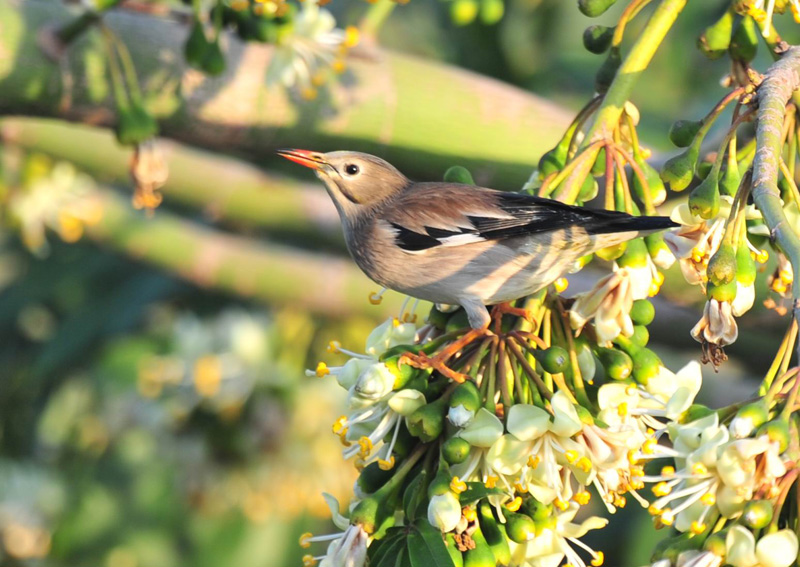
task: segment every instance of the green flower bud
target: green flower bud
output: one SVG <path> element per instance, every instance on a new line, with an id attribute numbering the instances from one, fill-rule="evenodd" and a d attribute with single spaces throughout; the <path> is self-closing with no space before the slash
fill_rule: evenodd
<path id="1" fill-rule="evenodd" d="M 633 353 L 629 353 L 633 361 L 633 378 L 640 384 L 646 385 L 650 378 L 657 376 L 663 364 L 659 357 L 651 350 L 645 347 L 640 347 L 640 350 Z"/>
<path id="2" fill-rule="evenodd" d="M 434 306 L 433 306 L 430 311 L 427 318 L 427 323 L 440 330 L 444 330 L 448 320 L 451 314 L 440 311 Z"/>
<path id="3" fill-rule="evenodd" d="M 577 200 L 581 202 L 585 202 L 594 199 L 597 195 L 599 190 L 599 186 L 596 180 L 590 175 L 585 178 L 578 195 Z"/>
<path id="4" fill-rule="evenodd" d="M 399 361 L 402 355 L 395 355 L 383 361 L 389 371 L 395 378 L 393 390 L 399 390 L 406 386 L 417 374 L 418 370 L 411 366 L 406 364 L 399 364 Z"/>
<path id="5" fill-rule="evenodd" d="M 529 498 L 524 500 L 521 508 L 524 513 L 532 518 L 535 522 L 539 522 L 549 518 L 553 515 L 554 508 L 552 504 L 545 504 L 533 498 Z"/>
<path id="6" fill-rule="evenodd" d="M 766 434 L 771 441 L 777 441 L 779 444 L 779 452 L 782 453 L 788 448 L 790 441 L 790 434 L 788 422 L 779 419 L 775 419 L 764 424 L 758 429 L 756 437 L 759 437 Z"/>
<path id="7" fill-rule="evenodd" d="M 736 28 L 732 36 L 729 48 L 729 52 L 732 59 L 746 63 L 750 62 L 755 58 L 757 51 L 759 39 L 759 33 L 756 24 L 751 16 L 745 16 Z"/>
<path id="8" fill-rule="evenodd" d="M 648 325 L 653 321 L 655 314 L 655 309 L 652 303 L 646 299 L 641 299 L 633 302 L 633 304 L 630 312 L 630 316 L 634 324 L 639 325 Z"/>
<path id="9" fill-rule="evenodd" d="M 645 326 L 641 325 L 634 325 L 634 334 L 630 337 L 631 341 L 642 347 L 646 346 L 649 341 L 649 332 Z"/>
<path id="10" fill-rule="evenodd" d="M 665 201 L 667 194 L 664 184 L 657 170 L 640 157 L 634 158 L 640 168 L 649 188 L 651 199 L 654 205 L 660 205 Z M 632 183 L 634 192 L 640 200 L 645 201 L 646 189 L 639 176 L 634 173 Z"/>
<path id="11" fill-rule="evenodd" d="M 407 426 L 410 433 L 424 442 L 429 442 L 439 437 L 443 431 L 446 408 L 446 401 L 441 398 L 419 408 L 406 418 Z"/>
<path id="12" fill-rule="evenodd" d="M 738 166 L 734 158 L 733 160 L 728 160 L 728 164 L 723 173 L 720 182 L 720 190 L 722 194 L 731 196 L 735 195 L 738 190 L 741 179 Z"/>
<path id="13" fill-rule="evenodd" d="M 474 548 L 470 549 L 463 553 L 464 559 L 464 567 L 496 567 L 496 562 L 495 557 L 482 532 L 481 527 L 477 525 L 475 531 L 470 535 L 475 544 Z"/>
<path id="14" fill-rule="evenodd" d="M 357 480 L 357 484 L 364 493 L 369 494 L 376 492 L 380 488 L 393 476 L 394 470 L 382 470 L 377 461 L 375 461 L 366 466 L 361 472 Z"/>
<path id="15" fill-rule="evenodd" d="M 226 62 L 219 41 L 210 42 L 204 54 L 200 67 L 203 72 L 210 76 L 218 76 L 225 70 Z"/>
<path id="16" fill-rule="evenodd" d="M 511 555 L 507 537 L 504 527 L 498 523 L 492 511 L 492 507 L 486 500 L 482 500 L 478 507 L 478 518 L 480 527 L 485 538 L 494 555 L 496 564 L 503 565 L 508 565 L 511 561 Z"/>
<path id="17" fill-rule="evenodd" d="M 595 79 L 595 88 L 598 93 L 605 93 L 611 85 L 622 62 L 621 52 L 618 46 L 612 46 L 609 50 L 606 59 L 597 72 Z"/>
<path id="18" fill-rule="evenodd" d="M 506 522 L 506 531 L 509 539 L 517 543 L 524 543 L 531 540 L 535 537 L 536 526 L 532 518 L 522 513 L 505 512 Z"/>
<path id="19" fill-rule="evenodd" d="M 717 300 L 719 302 L 731 302 L 735 299 L 737 291 L 737 285 L 735 281 L 720 285 L 716 285 L 709 281 L 706 290 L 708 298 Z"/>
<path id="20" fill-rule="evenodd" d="M 588 425 L 594 425 L 595 422 L 591 412 L 586 408 L 582 406 L 578 405 L 575 408 L 579 419 L 583 424 Z"/>
<path id="21" fill-rule="evenodd" d="M 570 134 L 573 132 L 568 132 L 568 135 L 564 136 L 555 147 L 543 154 L 540 159 L 537 167 L 540 179 L 543 179 L 551 174 L 559 171 L 565 166 L 571 137 Z"/>
<path id="22" fill-rule="evenodd" d="M 704 160 L 697 163 L 695 172 L 695 176 L 700 180 L 704 180 L 707 178 L 713 167 L 713 163 Z"/>
<path id="23" fill-rule="evenodd" d="M 479 6 L 477 2 L 473 0 L 455 0 L 451 5 L 451 18 L 454 23 L 459 26 L 464 26 L 470 24 L 476 19 L 479 10 Z"/>
<path id="24" fill-rule="evenodd" d="M 727 10 L 720 19 L 705 30 L 698 40 L 698 48 L 711 59 L 716 59 L 722 56 L 727 50 L 731 41 L 731 36 L 733 29 L 734 14 L 731 10 Z"/>
<path id="25" fill-rule="evenodd" d="M 636 238 L 627 242 L 626 248 L 624 252 L 617 260 L 617 262 L 620 267 L 640 268 L 647 266 L 648 252 L 645 244 L 643 238 Z"/>
<path id="26" fill-rule="evenodd" d="M 718 171 L 713 169 L 703 181 L 691 192 L 688 203 L 691 213 L 704 219 L 708 219 L 712 218 L 718 214 L 720 205 L 720 197 L 718 185 Z"/>
<path id="27" fill-rule="evenodd" d="M 601 54 L 607 51 L 611 45 L 615 28 L 601 25 L 593 25 L 586 28 L 583 34 L 583 46 L 590 52 L 596 54 Z"/>
<path id="28" fill-rule="evenodd" d="M 452 313 L 449 318 L 445 327 L 446 333 L 454 332 L 469 327 L 469 323 L 466 311 L 462 308 Z"/>
<path id="29" fill-rule="evenodd" d="M 564 372 L 569 367 L 569 355 L 566 350 L 558 346 L 551 346 L 550 348 L 534 352 L 535 359 L 541 364 L 544 371 L 553 374 Z"/>
<path id="30" fill-rule="evenodd" d="M 454 165 L 447 169 L 444 175 L 444 181 L 450 183 L 458 183 L 470 185 L 476 185 L 469 170 L 462 166 Z"/>
<path id="31" fill-rule="evenodd" d="M 475 412 L 482 406 L 481 394 L 474 382 L 466 381 L 457 386 L 453 391 L 449 400 L 449 407 L 454 408 L 460 405 L 464 406 L 467 410 Z"/>
<path id="32" fill-rule="evenodd" d="M 604 368 L 608 377 L 615 380 L 625 380 L 631 376 L 633 368 L 633 362 L 630 356 L 626 353 L 620 350 L 614 348 L 598 347 L 594 350 L 596 355 L 600 361 Z"/>
<path id="33" fill-rule="evenodd" d="M 707 268 L 707 274 L 710 283 L 716 286 L 720 286 L 731 282 L 735 280 L 737 266 L 736 255 L 733 246 L 728 242 L 723 242 L 715 253 L 710 259 Z"/>
<path id="34" fill-rule="evenodd" d="M 427 492 L 429 498 L 451 492 L 450 485 L 452 478 L 449 470 L 445 467 L 440 467 L 438 471 L 429 485 Z"/>
<path id="35" fill-rule="evenodd" d="M 719 557 L 725 557 L 727 550 L 726 538 L 727 530 L 722 532 L 717 532 L 709 536 L 703 544 L 703 549 L 710 552 Z"/>
<path id="36" fill-rule="evenodd" d="M 774 512 L 773 505 L 769 500 L 753 500 L 746 504 L 742 513 L 742 519 L 745 525 L 752 529 L 756 530 L 765 528 L 772 521 Z"/>
<path id="37" fill-rule="evenodd" d="M 692 404 L 684 413 L 680 418 L 680 423 L 684 424 L 693 422 L 714 413 L 715 411 L 702 404 Z"/>
<path id="38" fill-rule="evenodd" d="M 357 525 L 361 525 L 367 534 L 374 534 L 379 527 L 392 515 L 393 507 L 389 505 L 388 499 L 389 494 L 384 494 L 382 490 L 378 490 L 377 492 L 365 498 L 359 502 L 353 510 L 350 517 L 351 524 Z M 390 486 L 388 482 L 383 488 Z"/>
<path id="39" fill-rule="evenodd" d="M 482 23 L 486 25 L 494 25 L 503 18 L 505 6 L 503 0 L 481 0 L 480 15 Z"/>
<path id="40" fill-rule="evenodd" d="M 430 499 L 427 512 L 428 522 L 433 526 L 444 532 L 449 532 L 455 529 L 461 519 L 462 514 L 461 507 L 458 497 L 452 492 L 449 491 L 444 493 L 432 496 Z"/>
<path id="41" fill-rule="evenodd" d="M 668 136 L 671 142 L 676 146 L 681 148 L 685 147 L 689 147 L 703 124 L 702 120 L 692 121 L 694 120 L 678 120 L 671 125 Z"/>
<path id="42" fill-rule="evenodd" d="M 686 151 L 668 160 L 664 165 L 660 175 L 662 180 L 669 185 L 672 190 L 677 191 L 682 191 L 688 187 L 692 180 L 694 175 L 694 168 L 699 156 L 699 144 L 693 143 Z"/>
<path id="43" fill-rule="evenodd" d="M 648 252 L 656 265 L 662 269 L 666 269 L 671 266 L 675 259 L 674 256 L 666 244 L 664 240 L 663 232 L 658 232 L 645 236 L 645 243 L 648 249 Z"/>
<path id="44" fill-rule="evenodd" d="M 209 45 L 204 29 L 203 24 L 196 20 L 193 24 L 184 46 L 184 56 L 188 64 L 193 67 L 201 68 L 205 53 Z"/>
<path id="45" fill-rule="evenodd" d="M 445 542 L 448 553 L 453 563 L 453 567 L 463 567 L 464 563 L 464 558 L 462 553 L 459 549 L 453 533 L 451 532 L 445 534 Z"/>
<path id="46" fill-rule="evenodd" d="M 596 17 L 601 15 L 617 2 L 615 0 L 578 0 L 578 6 L 580 11 L 585 15 L 589 17 Z"/>
<path id="47" fill-rule="evenodd" d="M 751 285 L 755 282 L 757 270 L 756 263 L 752 257 L 749 248 L 745 243 L 741 243 L 736 252 L 736 281 L 742 285 L 747 286 Z"/>
<path id="48" fill-rule="evenodd" d="M 448 464 L 459 464 L 465 461 L 470 452 L 471 446 L 466 440 L 458 437 L 452 437 L 446 441 L 442 446 L 442 456 Z"/>
<path id="49" fill-rule="evenodd" d="M 598 257 L 606 261 L 611 261 L 615 260 L 621 256 L 625 251 L 628 243 L 624 242 L 617 245 L 607 247 L 599 250 L 595 252 Z"/>
<path id="50" fill-rule="evenodd" d="M 133 103 L 130 107 L 125 109 L 118 108 L 118 123 L 115 133 L 120 144 L 127 145 L 136 145 L 156 136 L 158 132 L 158 123 L 144 107 L 137 103 Z"/>

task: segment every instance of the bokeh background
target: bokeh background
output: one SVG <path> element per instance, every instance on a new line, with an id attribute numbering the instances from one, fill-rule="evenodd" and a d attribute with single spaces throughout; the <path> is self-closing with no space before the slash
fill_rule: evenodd
<path id="1" fill-rule="evenodd" d="M 396 312 L 402 299 L 389 291 L 379 307 L 368 303 L 367 293 L 378 290 L 346 258 L 334 208 L 311 173 L 279 162 L 268 149 L 296 145 L 316 150 L 363 149 L 389 158 L 415 179 L 439 179 L 450 165 L 468 165 L 481 183 L 517 190 L 575 113 L 592 96 L 595 72 L 603 60 L 583 50 L 580 35 L 589 23 L 572 0 L 507 0 L 499 23 L 481 22 L 482 1 L 415 0 L 394 9 L 378 31 L 351 54 L 351 71 L 315 101 L 304 101 L 275 87 L 266 93 L 258 66 L 249 67 L 244 46 L 229 38 L 239 63 L 216 80 L 174 72 L 185 24 L 149 25 L 161 16 L 137 14 L 132 2 L 107 18 L 131 50 L 145 89 L 167 106 L 173 82 L 221 93 L 244 80 L 270 101 L 252 121 L 239 137 L 230 135 L 231 106 L 166 121 L 161 148 L 169 170 L 161 205 L 151 215 L 131 207 L 130 148 L 120 147 L 106 128 L 105 95 L 83 96 L 99 85 L 78 81 L 69 87 L 76 106 L 64 106 L 64 85 L 74 64 L 91 77 L 92 58 L 56 64 L 38 58 L 34 36 L 49 20 L 63 21 L 74 7 L 47 0 L 0 0 L 0 477 L 0 566 L 273 567 L 301 565 L 300 533 L 332 531 L 321 491 L 346 501 L 356 474 L 329 428 L 344 408 L 344 396 L 333 381 L 304 375 L 321 360 L 333 365 L 344 359 L 325 350 L 331 340 L 358 351 L 373 326 Z M 727 69 L 696 51 L 695 39 L 719 12 L 718 2 L 691 2 L 635 93 L 645 140 L 659 160 L 670 152 L 666 132 L 673 119 L 700 117 L 723 92 L 718 82 Z M 751 376 L 764 369 L 783 324 L 775 312 L 758 307 L 741 320 L 741 339 L 728 351 L 732 358 L 717 374 L 707 369 L 704 400 L 714 406 L 748 395 Z M 669 273 L 651 330 L 656 350 L 673 369 L 701 353 L 689 335 L 703 297 Z M 657 537 L 645 515 L 628 508 L 588 543 L 606 551 L 608 565 L 636 566 L 645 563 Z M 335 0 L 328 7 L 341 26 L 359 24 L 371 5 L 349 0 Z M 571 291 L 589 287 L 598 272 L 587 271 L 574 278 Z M 185 5 L 153 2 L 145 4 L 180 11 Z M 144 28 L 163 44 L 156 54 Z M 464 14 L 475 8 L 479 17 L 465 25 Z M 612 24 L 620 10 L 614 9 L 600 21 Z M 225 96 L 246 96 L 247 88 Z"/>

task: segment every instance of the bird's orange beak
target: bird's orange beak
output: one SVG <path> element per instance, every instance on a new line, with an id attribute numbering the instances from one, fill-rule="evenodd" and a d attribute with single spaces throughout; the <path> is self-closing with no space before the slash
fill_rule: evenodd
<path id="1" fill-rule="evenodd" d="M 315 170 L 319 170 L 324 165 L 328 163 L 322 153 L 298 149 L 279 149 L 277 151 L 278 155 L 304 166 Z"/>

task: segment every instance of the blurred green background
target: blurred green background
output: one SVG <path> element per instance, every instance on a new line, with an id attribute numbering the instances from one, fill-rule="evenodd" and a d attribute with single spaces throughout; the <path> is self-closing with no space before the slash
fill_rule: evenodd
<path id="1" fill-rule="evenodd" d="M 161 147 L 169 168 L 163 203 L 151 216 L 130 206 L 129 149 L 118 146 L 108 131 L 58 120 L 107 125 L 108 116 L 88 113 L 81 80 L 71 86 L 76 112 L 62 107 L 64 90 L 52 89 L 53 76 L 64 80 L 69 67 L 36 60 L 35 34 L 49 18 L 64 20 L 64 6 L 57 2 L 0 0 L 0 212 L 0 565 L 139 567 L 215 566 L 274 567 L 301 565 L 300 533 L 332 531 L 321 492 L 329 492 L 346 502 L 356 475 L 351 463 L 344 463 L 330 425 L 343 411 L 344 394 L 333 381 L 304 376 L 320 359 L 335 365 L 345 358 L 325 352 L 330 339 L 358 351 L 371 328 L 396 311 L 402 298 L 389 292 L 379 308 L 368 304 L 367 293 L 376 290 L 345 257 L 335 211 L 311 173 L 280 165 L 267 148 L 294 145 L 322 150 L 367 149 L 393 160 L 411 177 L 434 180 L 453 164 L 470 165 L 478 180 L 499 188 L 516 189 L 593 91 L 593 76 L 602 59 L 583 50 L 580 34 L 592 21 L 579 14 L 573 0 L 507 0 L 503 18 L 495 25 L 453 23 L 453 2 L 418 0 L 396 8 L 377 36 L 384 52 L 368 45 L 353 54 L 353 71 L 336 88 L 337 97 L 305 103 L 285 98 L 261 111 L 263 136 L 215 139 L 221 115 L 164 120 L 163 133 L 184 142 L 165 141 Z M 720 11 L 722 2 L 691 2 L 635 93 L 645 140 L 657 153 L 670 151 L 665 133 L 673 119 L 700 117 L 722 93 L 723 63 L 708 61 L 694 48 L 697 35 Z M 741 321 L 743 338 L 729 351 L 734 359 L 710 380 L 704 399 L 714 405 L 747 394 L 747 376 L 764 367 L 771 343 L 783 326 L 774 313 L 756 309 Z M 652 331 L 659 352 L 672 368 L 700 353 L 688 333 L 703 297 L 682 287 L 680 275 L 670 274 Z M 636 510 L 627 509 L 589 543 L 606 551 L 608 565 L 644 564 L 657 537 Z M 154 16 L 109 17 L 127 42 L 146 86 L 155 74 L 170 72 L 169 37 L 160 59 L 146 60 L 149 45 L 125 34 L 126 27 L 147 26 Z M 358 22 L 370 5 L 336 0 L 328 6 L 342 26 Z M 354 117 L 375 92 L 391 98 L 393 128 L 388 136 L 383 112 Z M 458 67 L 522 88 L 507 90 L 476 75 L 453 74 Z M 91 40 L 78 71 L 91 76 Z M 233 74 L 209 83 L 222 92 Z M 613 24 L 622 3 L 600 20 Z M 457 106 L 481 91 L 483 99 Z M 556 102 L 549 106 L 528 93 Z"/>

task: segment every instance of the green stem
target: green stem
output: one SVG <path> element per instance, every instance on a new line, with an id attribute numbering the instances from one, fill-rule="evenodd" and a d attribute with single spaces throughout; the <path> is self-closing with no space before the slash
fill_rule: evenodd
<path id="1" fill-rule="evenodd" d="M 369 38 L 375 38 L 378 32 L 385 22 L 396 6 L 397 2 L 390 0 L 380 0 L 370 7 L 360 22 L 359 27 L 362 34 Z"/>
<path id="2" fill-rule="evenodd" d="M 73 20 L 58 28 L 55 33 L 63 45 L 69 45 L 80 36 L 88 29 L 100 20 L 100 16 L 97 12 L 91 11 L 86 11 Z"/>
<path id="3" fill-rule="evenodd" d="M 758 90 L 758 124 L 756 132 L 757 149 L 753 166 L 753 199 L 771 233 L 791 263 L 794 276 L 793 295 L 794 303 L 793 307 L 795 320 L 800 324 L 800 238 L 786 217 L 778 188 L 778 174 L 783 142 L 782 131 L 786 109 L 786 104 L 800 85 L 800 48 L 794 47 L 788 50 L 781 59 L 769 68 Z M 800 359 L 800 342 L 798 348 L 798 356 Z"/>

